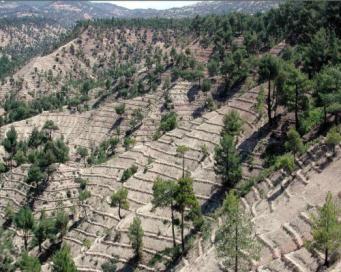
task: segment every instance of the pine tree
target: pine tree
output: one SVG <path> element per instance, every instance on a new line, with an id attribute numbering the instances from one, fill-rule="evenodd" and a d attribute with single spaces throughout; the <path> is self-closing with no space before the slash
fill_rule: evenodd
<path id="1" fill-rule="evenodd" d="M 186 145 L 181 145 L 177 147 L 176 152 L 180 155 L 182 156 L 183 164 L 182 163 L 183 167 L 183 170 L 182 177 L 185 177 L 185 153 L 189 151 L 189 147 L 185 146 Z"/>
<path id="2" fill-rule="evenodd" d="M 64 245 L 59 251 L 55 253 L 52 259 L 53 263 L 52 270 L 52 272 L 77 272 L 77 269 L 75 264 L 72 258 L 69 247 L 68 247 Z"/>
<path id="3" fill-rule="evenodd" d="M 25 249 L 27 252 L 28 244 L 28 238 L 29 232 L 33 230 L 35 224 L 33 215 L 31 209 L 27 208 L 29 207 L 24 207 L 19 210 L 15 216 L 14 220 L 15 226 L 19 229 L 23 230 L 24 236 L 23 234 L 24 244 Z"/>
<path id="4" fill-rule="evenodd" d="M 2 144 L 7 152 L 12 156 L 14 155 L 16 151 L 17 141 L 17 133 L 14 127 L 15 126 L 11 126 L 10 130 L 6 132 L 6 137 L 3 141 Z"/>
<path id="5" fill-rule="evenodd" d="M 19 261 L 19 263 L 20 271 L 25 272 L 40 272 L 41 270 L 41 266 L 39 261 L 38 258 L 30 256 L 25 252 L 21 257 L 21 258 Z"/>
<path id="6" fill-rule="evenodd" d="M 153 185 L 153 198 L 152 203 L 154 208 L 161 207 L 170 207 L 171 211 L 171 218 L 172 230 L 173 244 L 174 248 L 176 245 L 174 220 L 175 220 L 174 216 L 175 206 L 175 197 L 178 190 L 178 185 L 175 181 L 169 180 L 166 181 L 161 179 L 162 178 L 157 178 Z"/>
<path id="7" fill-rule="evenodd" d="M 125 209 L 125 210 L 129 209 L 129 203 L 127 199 L 128 194 L 128 190 L 122 187 L 112 194 L 111 199 L 111 206 L 117 207 L 118 205 L 118 214 L 120 219 L 122 219 L 121 212 L 121 208 Z"/>
<path id="8" fill-rule="evenodd" d="M 324 265 L 328 267 L 329 265 L 329 256 L 341 248 L 341 224 L 340 220 L 341 212 L 340 208 L 333 199 L 331 192 L 328 192 L 325 203 L 320 209 L 319 207 L 317 214 L 311 214 L 312 226 L 312 231 L 313 240 L 307 243 L 307 247 L 310 249 L 315 249 L 324 251 Z"/>
<path id="9" fill-rule="evenodd" d="M 316 80 L 316 91 L 320 101 L 320 105 L 322 105 L 324 110 L 324 118 L 325 124 L 327 121 L 327 113 L 332 113 L 335 117 L 335 123 L 338 124 L 338 117 L 341 111 L 341 65 L 335 66 L 329 66 L 325 68 L 317 75 Z"/>
<path id="10" fill-rule="evenodd" d="M 88 155 L 88 149 L 85 147 L 79 146 L 77 149 L 77 153 L 84 162 L 84 166 L 86 167 L 86 158 Z"/>
<path id="11" fill-rule="evenodd" d="M 267 103 L 267 107 L 269 123 L 271 126 L 273 121 L 272 116 L 272 112 L 273 102 L 271 96 L 271 81 L 273 81 L 277 76 L 279 72 L 279 64 L 278 59 L 274 57 L 268 54 L 267 54 L 260 60 L 259 69 L 259 74 L 261 79 L 264 80 L 268 81 L 268 86 Z"/>
<path id="12" fill-rule="evenodd" d="M 198 207 L 198 205 L 199 205 L 193 190 L 193 182 L 191 178 L 189 177 L 184 177 L 178 180 L 178 190 L 175 196 L 176 206 L 177 211 L 180 213 L 181 217 L 181 232 L 182 252 L 185 252 L 184 229 L 184 224 L 185 218 L 184 220 L 185 211 L 187 208 L 194 209 Z"/>
<path id="13" fill-rule="evenodd" d="M 296 156 L 296 154 L 299 154 L 303 152 L 304 150 L 304 145 L 301 137 L 298 132 L 294 129 L 290 129 L 287 136 L 287 140 L 285 143 L 285 148 L 289 151 L 293 152 L 294 156 Z"/>
<path id="14" fill-rule="evenodd" d="M 50 141 L 52 138 L 52 131 L 58 130 L 58 126 L 54 124 L 55 123 L 51 120 L 47 120 L 44 125 L 43 128 L 43 129 L 48 131 Z"/>
<path id="15" fill-rule="evenodd" d="M 233 137 L 241 135 L 240 134 L 242 129 L 243 123 L 243 121 L 240 116 L 238 112 L 234 110 L 233 110 L 224 116 L 223 121 L 223 128 L 221 134 L 222 135 L 227 134 L 233 136 Z"/>
<path id="16" fill-rule="evenodd" d="M 241 166 L 240 158 L 237 152 L 235 144 L 232 136 L 225 134 L 220 140 L 220 145 L 215 148 L 215 170 L 216 174 L 221 175 L 224 182 L 228 188 L 232 188 L 242 177 Z"/>
<path id="17" fill-rule="evenodd" d="M 33 232 L 35 241 L 38 245 L 39 252 L 43 251 L 42 250 L 42 243 L 47 239 L 52 237 L 54 224 L 53 220 L 46 218 L 45 213 L 44 211 L 43 211 L 40 217 L 40 219 L 35 226 Z"/>
<path id="18" fill-rule="evenodd" d="M 116 272 L 117 268 L 117 263 L 116 259 L 112 259 L 106 262 L 101 265 L 101 270 L 102 268 L 103 272 Z"/>
<path id="19" fill-rule="evenodd" d="M 282 96 L 282 103 L 286 106 L 289 111 L 294 111 L 295 117 L 295 127 L 298 131 L 300 127 L 299 113 L 307 107 L 308 101 L 307 95 L 310 88 L 310 83 L 306 76 L 298 69 L 294 65 L 290 64 L 281 65 L 283 69 L 279 72 L 279 75 L 276 80 L 276 85 L 278 96 Z"/>
<path id="20" fill-rule="evenodd" d="M 69 220 L 69 219 L 68 215 L 63 211 L 65 210 L 59 210 L 57 213 L 55 221 L 55 232 L 58 233 L 59 231 L 60 235 L 60 239 L 63 243 L 63 239 L 67 232 L 67 228 Z"/>
<path id="21" fill-rule="evenodd" d="M 79 199 L 80 207 L 81 205 L 83 207 L 83 211 L 85 215 L 85 218 L 87 218 L 86 206 L 84 205 L 86 200 L 91 197 L 91 192 L 87 190 L 83 189 L 85 190 L 80 190 L 78 198 Z"/>
<path id="22" fill-rule="evenodd" d="M 331 146 L 333 150 L 334 156 L 336 155 L 336 145 L 340 144 L 341 142 L 341 134 L 337 127 L 333 127 L 327 134 L 326 139 L 326 144 Z"/>
<path id="23" fill-rule="evenodd" d="M 135 217 L 132 222 L 128 229 L 128 236 L 134 250 L 137 258 L 140 259 L 141 255 L 141 251 L 143 246 L 143 238 L 144 232 L 141 225 L 141 220 L 137 217 Z"/>
<path id="24" fill-rule="evenodd" d="M 241 208 L 239 199 L 235 191 L 231 190 L 224 201 L 222 215 L 224 221 L 222 226 L 219 230 L 216 239 L 216 248 L 219 257 L 223 258 L 223 266 L 230 271 L 238 272 L 239 271 L 250 271 L 250 258 L 254 259 L 258 258 L 257 254 L 259 250 L 251 221 Z"/>

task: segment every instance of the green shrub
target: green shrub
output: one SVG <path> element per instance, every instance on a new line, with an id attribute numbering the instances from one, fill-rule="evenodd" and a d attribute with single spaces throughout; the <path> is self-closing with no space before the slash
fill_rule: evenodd
<path id="1" fill-rule="evenodd" d="M 277 170 L 282 169 L 282 168 L 291 173 L 295 168 L 295 160 L 294 155 L 290 153 L 287 153 L 283 155 L 277 157 L 275 163 L 275 169 Z"/>
<path id="2" fill-rule="evenodd" d="M 171 112 L 162 116 L 161 119 L 159 130 L 163 132 L 167 132 L 173 130 L 177 125 L 177 116 L 175 112 Z"/>
<path id="3" fill-rule="evenodd" d="M 134 165 L 129 168 L 124 170 L 124 171 L 121 178 L 121 182 L 125 182 L 126 181 L 137 172 L 138 168 L 136 165 Z"/>

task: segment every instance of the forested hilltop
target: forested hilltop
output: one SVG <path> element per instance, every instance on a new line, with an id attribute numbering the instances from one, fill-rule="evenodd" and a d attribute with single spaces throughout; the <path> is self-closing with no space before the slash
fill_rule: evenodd
<path id="1" fill-rule="evenodd" d="M 284 271 L 339 271 L 340 266 L 341 126 L 341 39 L 340 26 L 341 2 L 323 1 L 289 1 L 274 9 L 252 15 L 241 11 L 228 14 L 188 17 L 177 19 L 158 18 L 100 19 L 79 21 L 70 31 L 50 20 L 35 18 L 4 20 L 0 28 L 0 99 L 0 271 L 45 271 L 62 272 L 85 271 Z"/>

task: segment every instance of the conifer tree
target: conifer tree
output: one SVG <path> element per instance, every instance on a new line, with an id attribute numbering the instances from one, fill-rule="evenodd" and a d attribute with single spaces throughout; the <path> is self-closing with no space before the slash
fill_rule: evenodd
<path id="1" fill-rule="evenodd" d="M 27 252 L 28 244 L 28 237 L 29 233 L 33 230 L 35 224 L 33 215 L 31 209 L 28 208 L 28 207 L 24 207 L 20 209 L 15 216 L 14 220 L 15 226 L 19 229 L 23 230 L 24 236 L 23 234 L 24 244 L 25 249 Z"/>
<path id="2" fill-rule="evenodd" d="M 341 142 L 341 134 L 337 127 L 333 127 L 327 134 L 326 139 L 326 144 L 331 146 L 333 150 L 334 156 L 336 155 L 336 145 L 340 144 Z"/>
<path id="3" fill-rule="evenodd" d="M 175 197 L 178 190 L 178 185 L 175 181 L 169 180 L 162 180 L 161 178 L 157 178 L 153 186 L 153 198 L 152 203 L 154 208 L 161 207 L 169 207 L 171 210 L 171 216 L 172 232 L 173 244 L 174 248 L 176 246 L 175 235 L 174 217 L 175 205 Z"/>
<path id="4" fill-rule="evenodd" d="M 127 199 L 128 194 L 128 190 L 127 189 L 122 187 L 123 188 L 120 188 L 115 192 L 112 194 L 111 199 L 111 206 L 118 207 L 118 214 L 120 219 L 122 219 L 121 213 L 121 209 L 129 209 L 129 203 Z"/>
<path id="5" fill-rule="evenodd" d="M 232 188 L 241 178 L 242 174 L 241 169 L 241 164 L 239 155 L 237 152 L 233 137 L 227 134 L 225 134 L 220 140 L 220 144 L 215 149 L 215 170 L 216 174 L 221 175 L 224 183 L 226 184 L 228 188 Z"/>
<path id="6" fill-rule="evenodd" d="M 304 150 L 304 145 L 301 137 L 298 132 L 294 129 L 290 129 L 287 136 L 287 140 L 285 143 L 285 148 L 289 151 L 293 152 L 294 156 L 303 152 Z"/>
<path id="7" fill-rule="evenodd" d="M 268 85 L 267 104 L 267 109 L 268 115 L 269 123 L 271 126 L 273 121 L 272 114 L 272 109 L 273 105 L 271 89 L 271 81 L 273 81 L 277 76 L 279 72 L 279 64 L 278 60 L 274 57 L 268 54 L 267 54 L 260 60 L 259 69 L 259 74 L 261 79 L 264 80 L 268 81 Z"/>
<path id="8" fill-rule="evenodd" d="M 135 252 L 136 257 L 139 259 L 141 258 L 141 252 L 143 245 L 143 238 L 144 232 L 141 225 L 141 220 L 137 217 L 136 216 L 133 220 L 133 221 L 129 227 L 128 232 L 128 236 L 133 248 Z"/>
<path id="9" fill-rule="evenodd" d="M 337 204 L 333 199 L 331 192 L 328 192 L 325 203 L 320 209 L 319 207 L 317 214 L 311 214 L 312 226 L 312 231 L 313 240 L 308 242 L 306 246 L 310 249 L 322 250 L 324 253 L 324 265 L 329 267 L 330 263 L 329 260 L 329 256 L 341 248 L 341 224 L 340 220 L 341 212 L 340 208 Z"/>
<path id="10" fill-rule="evenodd" d="M 223 121 L 223 128 L 221 134 L 222 135 L 227 134 L 233 136 L 233 137 L 238 136 L 241 132 L 243 124 L 243 121 L 240 116 L 238 112 L 234 110 L 233 110 L 224 116 Z"/>
<path id="11" fill-rule="evenodd" d="M 73 260 L 70 252 L 70 248 L 68 246 L 64 245 L 59 251 L 55 253 L 52 259 L 53 263 L 52 270 L 52 272 L 77 272 L 77 269 L 75 264 Z"/>
<path id="12" fill-rule="evenodd" d="M 189 177 L 184 177 L 178 180 L 178 190 L 175 196 L 176 206 L 177 211 L 180 213 L 181 217 L 181 234 L 182 252 L 186 251 L 185 250 L 184 231 L 185 218 L 184 215 L 185 215 L 185 211 L 187 208 L 194 209 L 198 207 L 199 205 L 193 190 L 193 180 Z"/>
<path id="13" fill-rule="evenodd" d="M 20 271 L 25 272 L 40 272 L 41 270 L 41 265 L 38 259 L 38 258 L 30 256 L 25 252 L 21 257 L 21 258 L 19 261 L 19 263 Z"/>
<path id="14" fill-rule="evenodd" d="M 241 271 L 250 271 L 250 258 L 254 259 L 258 259 L 257 253 L 259 252 L 259 248 L 256 239 L 250 218 L 246 215 L 240 206 L 240 202 L 239 198 L 234 190 L 231 190 L 224 201 L 223 205 L 222 216 L 224 221 L 218 232 L 216 239 L 216 247 L 218 255 L 222 258 L 224 267 L 230 271 L 238 272 Z"/>

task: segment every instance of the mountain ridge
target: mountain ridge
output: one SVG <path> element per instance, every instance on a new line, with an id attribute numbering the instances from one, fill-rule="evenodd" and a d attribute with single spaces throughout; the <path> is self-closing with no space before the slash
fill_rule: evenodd
<path id="1" fill-rule="evenodd" d="M 211 1 L 201 2 L 179 8 L 172 8 L 164 10 L 150 9 L 130 9 L 110 3 L 101 3 L 86 1 L 46 1 L 48 2 L 32 1 L 23 2 L 17 1 L 12 2 L 0 2 L 0 17 L 5 18 L 30 16 L 47 17 L 55 20 L 65 25 L 73 25 L 76 21 L 81 20 L 116 17 L 119 18 L 135 18 L 139 17 L 146 18 L 155 17 L 176 18 L 191 17 L 196 15 L 223 14 L 229 13 L 235 11 L 248 13 L 252 14 L 258 12 L 262 12 L 277 6 L 280 1 Z"/>

